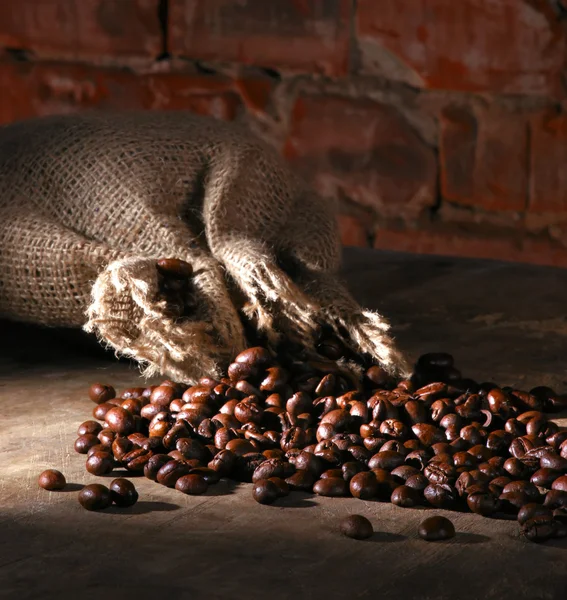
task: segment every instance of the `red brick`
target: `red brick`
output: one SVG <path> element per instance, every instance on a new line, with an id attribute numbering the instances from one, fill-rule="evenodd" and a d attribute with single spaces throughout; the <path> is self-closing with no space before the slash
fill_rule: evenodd
<path id="1" fill-rule="evenodd" d="M 284 152 L 294 165 L 313 181 L 317 189 L 324 195 L 347 198 L 372 209 L 382 217 L 417 217 L 425 208 L 435 203 L 437 170 L 435 152 L 424 144 L 400 114 L 391 106 L 362 99 L 352 99 L 329 96 L 303 96 L 298 98 L 293 111 L 289 137 L 286 143 Z"/>
<path id="2" fill-rule="evenodd" d="M 181 74 L 161 74 L 141 76 L 124 70 L 88 66 L 51 63 L 26 63 L 0 62 L 0 88 L 3 92 L 0 96 L 0 122 L 4 123 L 35 116 L 69 113 L 90 109 L 156 109 L 187 110 L 224 119 L 232 119 L 243 106 L 233 81 L 224 77 Z"/>
<path id="3" fill-rule="evenodd" d="M 338 219 L 341 241 L 344 246 L 367 247 L 369 244 L 369 236 L 361 219 L 347 214 L 340 214 Z"/>
<path id="4" fill-rule="evenodd" d="M 529 211 L 542 218 L 542 213 L 550 213 L 551 220 L 558 214 L 566 215 L 567 211 L 567 114 L 560 114 L 547 113 L 533 118 L 531 125 L 531 138 L 530 169 L 531 173 L 530 186 Z"/>
<path id="5" fill-rule="evenodd" d="M 441 170 L 441 190 L 443 199 L 464 206 L 488 210 L 521 211 L 526 208 L 528 183 L 528 125 L 525 117 L 521 114 L 482 110 L 473 111 L 470 107 L 451 106 L 443 110 L 441 118 L 440 158 Z"/>
<path id="6" fill-rule="evenodd" d="M 330 76 L 345 75 L 348 69 L 350 35 L 349 31 L 352 6 L 351 0 L 264 0 L 170 0 L 169 19 L 169 47 L 173 55 L 202 60 L 234 62 L 301 72 L 319 72 Z"/>
<path id="7" fill-rule="evenodd" d="M 159 0 L 35 0 L 31 2 L 24 0 L 1 0 L 0 5 L 0 46 L 31 51 L 41 58 L 54 59 L 86 59 L 92 62 L 118 62 L 129 59 L 154 58 L 162 52 L 162 37 L 158 13 Z"/>
<path id="8" fill-rule="evenodd" d="M 362 56 L 363 71 L 402 79 L 409 83 L 435 89 L 537 94 L 555 94 L 562 90 L 561 74 L 565 64 L 566 40 L 565 23 L 560 21 L 556 12 L 548 0 L 382 0 L 358 0 L 356 19 L 356 32 Z"/>
<path id="9" fill-rule="evenodd" d="M 447 231 L 443 232 L 423 230 L 419 231 L 397 230 L 388 230 L 382 229 L 376 232 L 374 247 L 378 249 L 399 251 L 412 253 L 499 260 L 551 266 L 567 267 L 567 249 L 545 238 L 522 238 L 511 236 L 496 236 L 491 237 Z"/>

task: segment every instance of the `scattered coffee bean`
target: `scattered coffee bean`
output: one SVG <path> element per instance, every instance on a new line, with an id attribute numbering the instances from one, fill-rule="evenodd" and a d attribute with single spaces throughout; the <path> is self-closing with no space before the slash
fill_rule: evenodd
<path id="1" fill-rule="evenodd" d="M 112 481 L 109 487 L 112 501 L 116 506 L 123 507 L 129 507 L 134 505 L 138 500 L 138 493 L 134 485 L 130 480 L 123 478 L 117 478 Z"/>
<path id="2" fill-rule="evenodd" d="M 50 491 L 62 490 L 66 484 L 66 480 L 64 476 L 60 471 L 53 469 L 49 469 L 42 472 L 39 477 L 38 482 L 39 486 L 44 489 Z"/>
<path id="3" fill-rule="evenodd" d="M 204 476 L 199 474 L 189 473 L 191 474 L 184 475 L 177 479 L 175 483 L 175 489 L 189 495 L 200 495 L 206 492 L 208 488 L 207 482 Z"/>
<path id="4" fill-rule="evenodd" d="M 272 504 L 280 495 L 280 489 L 274 482 L 267 479 L 260 479 L 253 484 L 253 497 L 259 504 Z"/>
<path id="5" fill-rule="evenodd" d="M 110 490 L 106 486 L 99 484 L 89 484 L 81 489 L 78 495 L 79 503 L 86 509 L 91 511 L 102 510 L 107 508 L 111 505 L 112 501 Z"/>
<path id="6" fill-rule="evenodd" d="M 351 515 L 341 520 L 339 527 L 341 533 L 345 536 L 353 539 L 362 540 L 370 538 L 374 532 L 371 522 L 366 518 L 363 515 Z"/>
<path id="7" fill-rule="evenodd" d="M 440 516 L 434 516 L 428 518 L 421 522 L 418 529 L 418 533 L 421 538 L 427 541 L 437 541 L 449 539 L 455 537 L 455 529 L 453 523 L 447 518 Z"/>

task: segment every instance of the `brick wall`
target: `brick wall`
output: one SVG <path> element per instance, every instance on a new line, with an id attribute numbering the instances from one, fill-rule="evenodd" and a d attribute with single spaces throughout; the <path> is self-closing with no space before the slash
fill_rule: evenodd
<path id="1" fill-rule="evenodd" d="M 495 258 L 567 266 L 567 0 L 1 0 L 0 5 L 0 122 L 47 114 L 111 108 L 188 109 L 227 120 L 240 119 L 273 145 L 325 195 L 340 198 L 341 228 L 344 244 L 429 253 Z"/>

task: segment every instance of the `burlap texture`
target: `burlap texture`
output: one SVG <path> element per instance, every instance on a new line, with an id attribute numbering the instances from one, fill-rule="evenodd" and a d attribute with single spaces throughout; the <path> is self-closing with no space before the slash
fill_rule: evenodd
<path id="1" fill-rule="evenodd" d="M 316 327 L 323 322 L 330 324 L 346 343 L 372 355 L 393 373 L 405 370 L 405 363 L 387 333 L 388 325 L 380 315 L 362 310 L 337 278 L 340 251 L 334 204 L 315 195 L 290 171 L 275 151 L 240 127 L 182 112 L 144 112 L 136 113 L 95 113 L 51 117 L 15 123 L 0 129 L 0 312 L 3 316 L 50 325 L 83 326 L 119 352 L 139 360 L 149 375 L 159 372 L 181 381 L 192 382 L 203 374 L 218 373 L 246 343 L 238 308 L 275 344 L 281 333 L 312 346 Z M 198 306 L 190 320 L 173 321 L 158 298 L 155 258 L 178 257 L 192 264 Z M 237 306 L 229 287 L 234 286 L 246 302 Z"/>

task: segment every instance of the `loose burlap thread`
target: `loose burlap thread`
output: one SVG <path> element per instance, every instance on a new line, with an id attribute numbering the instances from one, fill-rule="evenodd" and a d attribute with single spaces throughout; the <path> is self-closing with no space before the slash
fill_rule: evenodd
<path id="1" fill-rule="evenodd" d="M 315 195 L 288 168 L 275 151 L 240 127 L 184 112 L 143 112 L 135 113 L 92 113 L 35 119 L 0 127 L 0 315 L 43 324 L 83 327 L 119 353 L 139 361 L 146 375 L 162 374 L 189 384 L 205 374 L 219 375 L 233 356 L 247 345 L 241 313 L 275 346 L 283 335 L 312 349 L 318 326 L 329 324 L 348 346 L 370 354 L 392 373 L 407 372 L 406 364 L 388 334 L 388 324 L 380 314 L 361 309 L 338 278 L 340 248 L 334 204 Z M 155 260 L 164 257 L 178 257 L 193 265 L 193 314 L 185 320 L 173 320 L 159 295 Z"/>

